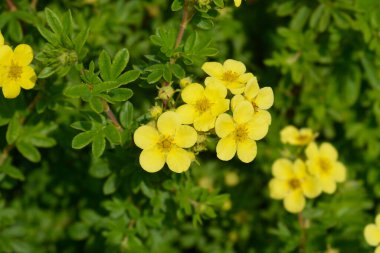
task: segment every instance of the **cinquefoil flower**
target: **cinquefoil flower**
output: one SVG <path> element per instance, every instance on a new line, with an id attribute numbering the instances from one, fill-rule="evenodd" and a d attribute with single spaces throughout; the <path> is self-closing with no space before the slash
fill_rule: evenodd
<path id="1" fill-rule="evenodd" d="M 343 182 L 346 178 L 346 168 L 341 162 L 337 161 L 338 157 L 338 154 L 335 148 L 329 143 L 322 143 L 320 147 L 318 148 L 317 144 L 313 142 L 314 143 L 309 144 L 305 151 L 307 158 L 307 165 L 310 173 L 318 179 L 323 191 L 330 194 L 335 192 L 337 182 Z"/>
<path id="2" fill-rule="evenodd" d="M 203 64 L 202 68 L 210 77 L 205 78 L 205 84 L 208 85 L 214 83 L 221 85 L 226 88 L 230 90 L 234 94 L 241 94 L 244 90 L 245 86 L 249 80 L 253 77 L 253 73 L 246 73 L 246 67 L 242 62 L 230 59 L 228 59 L 223 64 L 216 62 L 207 62 Z"/>
<path id="3" fill-rule="evenodd" d="M 274 96 L 273 91 L 271 87 L 265 87 L 260 89 L 258 82 L 256 77 L 252 77 L 248 82 L 245 88 L 243 95 L 238 94 L 233 97 L 231 101 L 231 107 L 233 108 L 242 101 L 246 100 L 252 103 L 256 113 L 263 114 L 263 117 L 266 117 L 268 124 L 271 124 L 271 114 L 267 111 L 273 105 L 274 101 Z"/>
<path id="4" fill-rule="evenodd" d="M 157 121 L 157 129 L 151 126 L 145 125 L 138 128 L 134 134 L 134 141 L 137 146 L 143 150 L 140 155 L 139 161 L 142 168 L 151 173 L 159 171 L 167 163 L 170 170 L 179 173 L 187 171 L 194 157 L 192 153 L 183 149 L 192 147 L 197 142 L 197 134 L 193 127 L 187 126 L 181 124 L 180 116 L 177 113 L 170 111 L 161 114 Z"/>
<path id="5" fill-rule="evenodd" d="M 239 7 L 241 4 L 241 0 L 234 0 L 234 3 L 236 7 Z"/>
<path id="6" fill-rule="evenodd" d="M 20 92 L 21 88 L 26 89 L 32 89 L 35 85 L 37 77 L 32 67 L 28 66 L 33 60 L 33 52 L 30 46 L 25 44 L 21 44 L 16 47 L 13 52 L 12 48 L 6 45 L 0 47 L 0 85 L 5 98 L 14 98 L 18 96 Z"/>
<path id="7" fill-rule="evenodd" d="M 298 159 L 293 163 L 287 159 L 279 159 L 272 165 L 272 173 L 274 177 L 269 183 L 270 196 L 275 199 L 284 200 L 284 206 L 286 210 L 292 213 L 299 213 L 305 208 L 305 196 L 309 198 L 315 198 L 321 193 L 321 189 L 316 179 L 310 176 L 307 172 L 305 164 L 302 160 Z"/>
<path id="8" fill-rule="evenodd" d="M 215 127 L 215 123 L 216 117 L 229 109 L 229 100 L 225 98 L 227 94 L 226 90 L 221 87 L 220 85 L 214 84 L 207 85 L 205 88 L 201 85 L 197 83 L 192 83 L 182 90 L 181 96 L 183 100 L 186 104 L 181 106 L 177 109 L 177 113 L 181 116 L 182 123 L 187 124 L 193 124 L 195 129 L 199 131 L 207 131 Z"/>
<path id="9" fill-rule="evenodd" d="M 364 231 L 364 235 L 365 239 L 369 245 L 377 247 L 375 251 L 375 253 L 380 253 L 380 214 L 376 215 L 375 224 L 369 224 L 365 227 Z"/>
<path id="10" fill-rule="evenodd" d="M 263 138 L 268 133 L 268 124 L 266 124 L 265 119 L 261 115 L 255 114 L 252 104 L 247 101 L 244 101 L 237 105 L 233 111 L 233 117 L 225 113 L 221 114 L 216 120 L 215 127 L 216 134 L 221 138 L 216 146 L 217 156 L 220 160 L 227 161 L 232 159 L 235 155 L 237 153 L 238 158 L 242 161 L 246 163 L 253 161 L 257 153 L 257 146 L 255 141 Z"/>
<path id="11" fill-rule="evenodd" d="M 314 141 L 316 135 L 314 134 L 312 130 L 308 128 L 304 128 L 298 129 L 295 127 L 291 125 L 288 126 L 281 130 L 280 134 L 281 138 L 281 142 L 285 144 L 296 145 L 300 146 L 309 144 L 310 143 Z"/>

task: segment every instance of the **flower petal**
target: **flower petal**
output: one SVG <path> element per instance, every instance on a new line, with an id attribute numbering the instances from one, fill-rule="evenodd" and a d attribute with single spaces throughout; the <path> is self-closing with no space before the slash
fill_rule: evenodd
<path id="1" fill-rule="evenodd" d="M 158 171 L 162 169 L 165 163 L 165 156 L 163 152 L 162 152 L 157 148 L 153 148 L 151 149 L 144 149 L 141 153 L 139 159 L 140 164 L 143 169 L 148 172 L 153 173 Z"/>
<path id="2" fill-rule="evenodd" d="M 321 187 L 316 179 L 311 177 L 307 177 L 302 183 L 301 185 L 304 195 L 309 198 L 314 198 L 320 195 L 322 190 Z"/>
<path id="3" fill-rule="evenodd" d="M 340 162 L 336 162 L 334 166 L 334 177 L 337 182 L 342 182 L 346 180 L 346 167 Z"/>
<path id="4" fill-rule="evenodd" d="M 245 89 L 244 94 L 247 99 L 252 101 L 253 100 L 255 99 L 259 92 L 260 88 L 256 77 L 253 77 L 253 78 L 249 80 L 247 84 Z"/>
<path id="5" fill-rule="evenodd" d="M 180 126 L 179 126 L 175 135 L 174 140 L 175 144 L 180 147 L 185 148 L 189 148 L 193 146 L 196 143 L 197 139 L 197 132 L 193 129 L 195 128 L 188 126 L 182 125 Z"/>
<path id="6" fill-rule="evenodd" d="M 229 109 L 229 105 L 230 101 L 229 99 L 219 99 L 215 101 L 211 108 L 211 112 L 215 117 L 225 112 Z"/>
<path id="7" fill-rule="evenodd" d="M 321 187 L 322 187 L 323 192 L 330 194 L 334 193 L 336 190 L 336 183 L 334 179 L 330 177 L 326 176 L 323 176 L 319 178 Z"/>
<path id="8" fill-rule="evenodd" d="M 268 111 L 264 110 L 260 110 L 256 112 L 255 111 L 255 115 L 258 117 L 262 118 L 263 122 L 264 122 L 269 125 L 271 125 L 271 119 L 272 121 L 271 115 Z"/>
<path id="9" fill-rule="evenodd" d="M 234 0 L 234 3 L 236 7 L 239 7 L 241 4 L 241 0 Z"/>
<path id="10" fill-rule="evenodd" d="M 36 74 L 33 68 L 29 66 L 26 66 L 22 67 L 22 72 L 20 80 L 20 84 L 23 89 L 32 89 L 35 85 L 37 78 Z"/>
<path id="11" fill-rule="evenodd" d="M 281 158 L 282 159 L 277 159 L 272 166 L 272 173 L 274 177 L 282 180 L 286 180 L 290 179 L 294 177 L 293 166 L 292 162 L 291 161 L 287 159 Z"/>
<path id="12" fill-rule="evenodd" d="M 192 161 L 190 152 L 188 152 L 181 148 L 173 148 L 168 154 L 167 159 L 166 161 L 170 170 L 177 173 L 181 173 L 188 170 Z"/>
<path id="13" fill-rule="evenodd" d="M 237 105 L 242 102 L 245 101 L 245 97 L 244 99 L 243 95 L 237 94 L 239 95 L 235 95 L 231 100 L 231 107 L 232 111 L 234 111 Z"/>
<path id="14" fill-rule="evenodd" d="M 225 113 L 224 113 L 220 115 L 219 115 L 215 123 L 215 130 L 218 137 L 223 138 L 230 134 L 231 132 L 235 130 L 235 128 L 233 120 L 231 116 Z"/>
<path id="15" fill-rule="evenodd" d="M 199 99 L 204 97 L 204 88 L 201 84 L 195 83 L 191 83 L 193 84 L 190 84 L 183 89 L 181 93 L 182 100 L 186 103 L 191 104 L 195 104 Z"/>
<path id="16" fill-rule="evenodd" d="M 210 83 L 206 84 L 205 91 L 205 93 L 204 93 L 206 97 L 212 100 L 216 98 L 225 98 L 227 95 L 227 91 L 224 86 L 217 82 L 208 82 Z"/>
<path id="17" fill-rule="evenodd" d="M 238 80 L 240 83 L 247 84 L 249 81 L 250 80 L 255 77 L 252 73 L 244 73 L 246 74 L 242 74 L 239 78 Z"/>
<path id="18" fill-rule="evenodd" d="M 307 177 L 307 173 L 305 164 L 301 159 L 297 159 L 294 163 L 293 165 L 293 169 L 294 173 L 295 174 L 297 178 L 302 179 L 306 177 Z"/>
<path id="19" fill-rule="evenodd" d="M 365 239 L 369 245 L 374 246 L 375 246 L 379 245 L 380 241 L 380 231 L 379 227 L 378 227 L 374 224 L 370 224 L 366 226 L 364 230 L 364 235 Z"/>
<path id="20" fill-rule="evenodd" d="M 254 109 L 251 103 L 247 101 L 243 101 L 236 106 L 234 111 L 233 112 L 233 117 L 234 121 L 240 124 L 243 123 L 245 123 L 252 119 L 252 118 L 254 114 Z"/>
<path id="21" fill-rule="evenodd" d="M 240 84 L 240 82 L 238 88 L 233 88 L 233 86 L 231 85 L 228 86 L 232 94 L 236 95 L 241 94 L 243 93 L 245 88 L 244 89 L 244 84 Z"/>
<path id="22" fill-rule="evenodd" d="M 13 52 L 12 48 L 6 45 L 0 47 L 0 65 L 7 66 L 9 66 L 12 62 L 14 53 Z"/>
<path id="23" fill-rule="evenodd" d="M 338 153 L 336 149 L 329 143 L 325 142 L 321 144 L 320 149 L 320 154 L 325 157 L 327 157 L 334 161 L 338 159 Z"/>
<path id="24" fill-rule="evenodd" d="M 374 253 L 380 253 L 380 246 L 379 246 L 377 247 L 376 248 Z"/>
<path id="25" fill-rule="evenodd" d="M 0 46 L 3 46 L 4 44 L 4 38 L 1 32 L 0 33 Z"/>
<path id="26" fill-rule="evenodd" d="M 181 122 L 181 117 L 176 113 L 172 111 L 169 111 L 165 112 L 158 118 L 157 123 L 157 127 L 160 133 L 167 135 L 174 135 L 178 127 L 180 126 Z"/>
<path id="27" fill-rule="evenodd" d="M 179 116 L 180 116 L 181 122 L 183 124 L 192 124 L 194 121 L 195 113 L 195 109 L 193 105 L 187 104 L 181 105 L 183 106 L 178 107 L 176 111 Z"/>
<path id="28" fill-rule="evenodd" d="M 32 62 L 33 58 L 33 51 L 31 47 L 29 45 L 25 44 L 21 44 L 17 46 L 14 51 L 14 61 L 15 61 L 17 65 L 23 66 L 27 66 L 28 65 Z"/>
<path id="29" fill-rule="evenodd" d="M 280 131 L 281 142 L 285 144 L 290 143 L 288 144 L 292 144 L 297 137 L 298 135 L 298 129 L 295 127 L 291 125 L 290 125 L 288 126 L 287 126 Z"/>
<path id="30" fill-rule="evenodd" d="M 269 193 L 271 198 L 276 199 L 283 199 L 289 193 L 290 189 L 289 185 L 285 180 L 277 179 L 279 178 L 274 178 L 270 180 L 269 185 Z"/>
<path id="31" fill-rule="evenodd" d="M 4 97 L 9 99 L 16 98 L 20 93 L 21 88 L 19 84 L 12 80 L 8 80 L 8 82 L 2 84 L 2 90 Z"/>
<path id="32" fill-rule="evenodd" d="M 194 128 L 199 131 L 207 131 L 213 128 L 214 129 L 216 116 L 215 116 L 210 112 L 206 112 L 202 114 L 194 119 Z"/>
<path id="33" fill-rule="evenodd" d="M 255 100 L 256 105 L 261 109 L 268 109 L 273 105 L 274 101 L 274 96 L 273 91 L 271 87 L 265 87 L 261 89 L 260 89 L 257 96 Z"/>
<path id="34" fill-rule="evenodd" d="M 261 115 L 255 114 L 253 118 L 249 121 L 247 125 L 249 138 L 253 139 L 254 140 L 259 140 L 263 138 L 267 135 L 269 127 L 269 126 L 261 117 L 264 115 L 260 114 Z"/>
<path id="35" fill-rule="evenodd" d="M 298 213 L 302 211 L 304 209 L 305 205 L 305 199 L 301 191 L 299 190 L 295 190 L 297 191 L 293 191 L 284 198 L 284 205 L 286 210 L 292 213 Z"/>
<path id="36" fill-rule="evenodd" d="M 377 214 L 375 220 L 376 225 L 380 228 L 380 214 Z"/>
<path id="37" fill-rule="evenodd" d="M 305 152 L 308 159 L 312 159 L 316 157 L 319 157 L 319 152 L 317 144 L 314 142 L 313 142 L 309 144 L 306 149 Z"/>
<path id="38" fill-rule="evenodd" d="M 140 127 L 134 132 L 134 141 L 136 145 L 137 146 L 142 149 L 149 149 L 156 145 L 159 139 L 159 135 L 156 129 L 150 126 L 145 125 Z"/>
<path id="39" fill-rule="evenodd" d="M 216 77 L 218 80 L 221 77 L 224 71 L 224 69 L 221 63 L 215 62 L 207 62 L 202 65 L 202 70 L 208 74 L 208 75 L 212 77 Z"/>
<path id="40" fill-rule="evenodd" d="M 232 135 L 230 135 L 221 139 L 220 139 L 216 147 L 217 156 L 220 160 L 227 161 L 231 160 L 235 155 L 236 151 L 236 143 Z"/>
<path id="41" fill-rule="evenodd" d="M 237 153 L 238 157 L 241 161 L 245 163 L 249 163 L 253 161 L 257 154 L 257 146 L 255 141 L 253 140 L 248 139 L 243 142 L 238 142 L 237 147 Z"/>
<path id="42" fill-rule="evenodd" d="M 235 73 L 239 75 L 239 76 L 245 73 L 246 72 L 246 68 L 244 64 L 242 62 L 231 59 L 229 59 L 225 61 L 223 65 L 224 69 L 224 71 L 230 71 Z"/>
<path id="43" fill-rule="evenodd" d="M 210 85 L 218 85 L 220 89 L 221 89 L 224 91 L 222 92 L 227 94 L 227 89 L 223 81 L 219 79 L 212 77 L 207 77 L 204 82 L 206 86 L 206 87 Z"/>

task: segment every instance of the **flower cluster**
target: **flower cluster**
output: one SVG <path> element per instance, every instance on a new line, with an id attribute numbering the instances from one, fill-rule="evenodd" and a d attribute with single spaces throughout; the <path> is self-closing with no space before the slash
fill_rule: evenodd
<path id="1" fill-rule="evenodd" d="M 2 89 L 3 94 L 5 98 L 16 98 L 20 93 L 21 88 L 26 89 L 32 89 L 35 85 L 37 77 L 33 68 L 29 66 L 33 59 L 33 53 L 32 49 L 29 45 L 23 44 L 18 45 L 14 50 L 9 46 L 4 44 L 4 38 L 0 32 L 0 86 Z"/>
<path id="2" fill-rule="evenodd" d="M 294 162 L 287 158 L 278 159 L 272 166 L 272 173 L 274 177 L 269 183 L 270 196 L 275 199 L 284 200 L 284 205 L 286 210 L 293 213 L 299 213 L 305 208 L 305 198 L 314 198 L 318 196 L 323 192 L 330 194 L 335 193 L 338 182 L 343 182 L 346 178 L 346 169 L 344 165 L 338 161 L 338 153 L 334 147 L 329 143 L 325 142 L 318 146 L 314 141 L 316 136 L 311 129 L 303 129 L 299 130 L 293 126 L 288 126 L 281 131 L 281 140 L 284 144 L 288 144 L 296 146 L 304 146 L 303 152 L 296 157 Z"/>
<path id="3" fill-rule="evenodd" d="M 163 86 L 159 92 L 159 99 L 163 100 L 163 107 L 173 104 L 173 108 L 159 115 L 161 112 L 156 104 L 151 110 L 151 116 L 158 121 L 153 121 L 152 126 L 146 125 L 140 127 L 135 131 L 134 139 L 137 146 L 143 149 L 140 158 L 140 163 L 143 169 L 149 172 L 155 172 L 161 169 L 166 162 L 171 170 L 175 172 L 182 172 L 188 169 L 196 154 L 203 150 L 207 149 L 205 143 L 210 135 L 215 134 L 220 138 L 216 147 L 217 156 L 220 160 L 227 161 L 232 159 L 236 154 L 239 159 L 246 163 L 253 161 L 257 153 L 256 141 L 264 138 L 271 123 L 271 116 L 267 110 L 273 105 L 274 97 L 271 87 L 260 88 L 256 77 L 251 73 L 246 73 L 246 68 L 244 64 L 238 61 L 229 59 L 222 64 L 217 62 L 205 62 L 201 68 L 209 75 L 204 81 L 204 85 L 192 82 L 189 78 L 180 81 L 182 105 L 176 107 L 173 97 L 175 90 L 169 85 Z M 163 90 L 174 90 L 167 96 L 160 96 Z"/>
<path id="4" fill-rule="evenodd" d="M 375 253 L 380 253 L 380 214 L 378 214 L 375 219 L 375 224 L 369 224 L 365 227 L 364 231 L 364 235 L 365 239 L 369 245 L 377 247 L 376 248 Z"/>

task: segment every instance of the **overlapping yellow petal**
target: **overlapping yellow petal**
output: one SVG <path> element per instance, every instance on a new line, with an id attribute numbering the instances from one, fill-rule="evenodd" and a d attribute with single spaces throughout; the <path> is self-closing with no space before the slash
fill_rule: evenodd
<path id="1" fill-rule="evenodd" d="M 212 114 L 211 110 L 210 112 L 206 112 L 194 118 L 194 128 L 198 130 L 199 131 L 207 131 L 213 128 L 214 128 L 215 124 L 216 116 Z"/>
<path id="2" fill-rule="evenodd" d="M 289 185 L 286 181 L 278 179 L 279 178 L 274 178 L 270 180 L 269 185 L 269 189 L 270 197 L 276 199 L 280 200 L 284 198 L 289 193 L 290 189 Z"/>
<path id="3" fill-rule="evenodd" d="M 231 107 L 232 111 L 234 111 L 237 105 L 242 102 L 245 101 L 246 101 L 246 100 L 243 95 L 239 94 L 237 95 L 235 95 L 231 100 Z"/>
<path id="4" fill-rule="evenodd" d="M 314 198 L 320 195 L 322 190 L 320 185 L 319 183 L 316 179 L 311 177 L 307 177 L 302 183 L 301 185 L 304 195 L 309 198 Z"/>
<path id="5" fill-rule="evenodd" d="M 255 100 L 256 105 L 261 109 L 265 109 L 264 110 L 268 109 L 273 106 L 274 100 L 274 96 L 272 88 L 268 87 L 263 87 L 265 88 L 260 89 Z"/>
<path id="6" fill-rule="evenodd" d="M 260 88 L 256 77 L 252 77 L 248 82 L 244 92 L 245 97 L 249 100 L 251 100 L 255 99 L 259 92 Z"/>
<path id="7" fill-rule="evenodd" d="M 150 126 L 140 126 L 134 133 L 134 141 L 136 145 L 137 146 L 142 149 L 148 149 L 153 148 L 156 144 L 159 138 L 159 135 L 156 129 Z"/>
<path id="8" fill-rule="evenodd" d="M 225 98 L 227 95 L 227 91 L 224 87 L 224 86 L 214 82 L 213 82 L 206 84 L 205 91 L 204 93 L 206 97 L 210 98 Z"/>
<path id="9" fill-rule="evenodd" d="M 245 123 L 252 119 L 252 118 L 254 114 L 254 109 L 252 105 L 247 101 L 243 101 L 236 106 L 234 111 L 233 112 L 233 118 L 236 123 L 240 124 Z"/>
<path id="10" fill-rule="evenodd" d="M 294 175 L 293 169 L 293 165 L 291 161 L 287 159 L 277 159 L 272 166 L 272 173 L 274 177 L 282 180 L 286 180 L 290 179 L 295 176 Z"/>
<path id="11" fill-rule="evenodd" d="M 180 173 L 184 172 L 188 170 L 192 161 L 190 153 L 181 148 L 173 148 L 168 154 L 167 158 L 167 162 L 169 169 L 173 171 L 173 172 Z"/>
<path id="12" fill-rule="evenodd" d="M 223 72 L 224 72 L 224 68 L 222 64 L 217 62 L 207 62 L 202 65 L 202 70 L 208 74 L 209 76 L 213 77 L 220 78 Z"/>
<path id="13" fill-rule="evenodd" d="M 223 138 L 225 137 L 235 130 L 235 126 L 232 118 L 230 115 L 223 113 L 225 114 L 220 114 L 215 123 L 215 130 L 218 137 Z"/>
<path id="14" fill-rule="evenodd" d="M 204 88 L 201 84 L 195 83 L 191 83 L 193 84 L 190 84 L 183 89 L 181 93 L 182 100 L 186 103 L 191 104 L 195 104 L 199 98 L 204 96 Z"/>
<path id="15" fill-rule="evenodd" d="M 269 126 L 266 121 L 267 120 L 264 115 L 265 114 L 255 114 L 252 118 L 247 124 L 248 128 L 248 132 L 249 138 L 253 139 L 254 140 L 260 140 L 266 136 L 268 132 L 268 128 Z"/>
<path id="16" fill-rule="evenodd" d="M 196 143 L 197 139 L 197 134 L 193 127 L 182 125 L 180 126 L 179 126 L 174 137 L 174 141 L 176 145 L 182 148 L 189 148 L 193 146 Z"/>
<path id="17" fill-rule="evenodd" d="M 177 108 L 176 113 L 180 116 L 182 125 L 183 124 L 191 124 L 194 122 L 195 114 L 196 114 L 194 106 L 193 106 L 189 104 L 184 104 Z"/>
<path id="18" fill-rule="evenodd" d="M 319 156 L 319 152 L 317 144 L 315 142 L 311 142 L 313 143 L 310 143 L 307 147 L 305 151 L 306 155 L 309 159 L 312 159 Z"/>
<path id="19" fill-rule="evenodd" d="M 227 161 L 231 160 L 235 155 L 236 153 L 236 146 L 237 144 L 232 135 L 230 135 L 221 139 L 220 139 L 216 147 L 217 156 L 220 160 Z"/>
<path id="20" fill-rule="evenodd" d="M 160 116 L 157 121 L 157 127 L 159 131 L 161 134 L 170 135 L 174 136 L 178 127 L 179 127 L 181 123 L 181 119 L 179 115 L 176 113 L 171 111 L 167 111 Z"/>
<path id="21" fill-rule="evenodd" d="M 224 62 L 223 66 L 225 70 L 226 71 L 230 71 L 234 73 L 235 73 L 240 76 L 246 72 L 246 68 L 244 64 L 242 62 L 231 59 L 229 59 Z"/>
<path id="22" fill-rule="evenodd" d="M 255 141 L 250 139 L 246 139 L 245 141 L 237 143 L 237 153 L 238 157 L 242 162 L 247 163 L 248 163 L 252 162 L 255 158 L 257 154 L 257 146 Z"/>

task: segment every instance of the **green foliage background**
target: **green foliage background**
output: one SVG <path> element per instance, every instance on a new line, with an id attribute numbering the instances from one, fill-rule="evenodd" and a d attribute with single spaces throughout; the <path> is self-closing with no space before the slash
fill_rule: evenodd
<path id="1" fill-rule="evenodd" d="M 12 45 L 26 43 L 32 46 L 36 54 L 34 66 L 40 78 L 34 91 L 25 91 L 15 100 L 0 99 L 0 162 L 0 252 L 209 252 L 228 253 L 237 252 L 260 253 L 299 252 L 300 233 L 297 217 L 286 212 L 281 202 L 269 199 L 267 184 L 271 177 L 271 164 L 285 152 L 279 138 L 279 131 L 287 125 L 306 126 L 319 132 L 319 140 L 332 142 L 339 151 L 340 159 L 347 166 L 349 178 L 333 195 L 325 195 L 309 203 L 303 214 L 309 225 L 306 252 L 331 252 L 332 247 L 344 253 L 373 252 L 362 237 L 364 226 L 374 220 L 380 197 L 380 129 L 380 3 L 376 0 L 278 0 L 274 1 L 248 0 L 239 8 L 233 7 L 232 0 L 218 13 L 214 10 L 224 2 L 217 1 L 197 11 L 184 36 L 185 46 L 175 51 L 174 44 L 181 18 L 181 1 L 152 0 L 40 1 L 34 7 L 26 0 L 15 1 L 18 11 L 9 11 L 5 2 L 0 4 L 0 28 L 7 42 Z M 218 161 L 214 153 L 215 139 L 209 142 L 210 152 L 203 153 L 187 173 L 176 175 L 165 169 L 155 174 L 148 174 L 141 169 L 138 162 L 139 149 L 131 143 L 131 134 L 137 126 L 147 121 L 149 109 L 153 104 L 161 80 L 174 81 L 189 75 L 200 82 L 205 76 L 199 67 L 207 60 L 223 61 L 229 58 L 242 61 L 258 78 L 261 86 L 270 86 L 274 89 L 275 105 L 270 111 L 273 119 L 268 136 L 259 143 L 258 155 L 253 163 L 246 165 L 236 160 L 226 163 Z M 108 101 L 125 130 L 121 133 L 105 116 L 104 100 Z M 223 177 L 230 171 L 238 173 L 241 182 L 235 186 L 227 186 Z M 170 67 L 167 62 L 174 57 L 178 66 Z M 231 209 L 222 208 L 229 199 L 232 205 Z M 95 85 L 90 93 L 85 85 Z"/>

